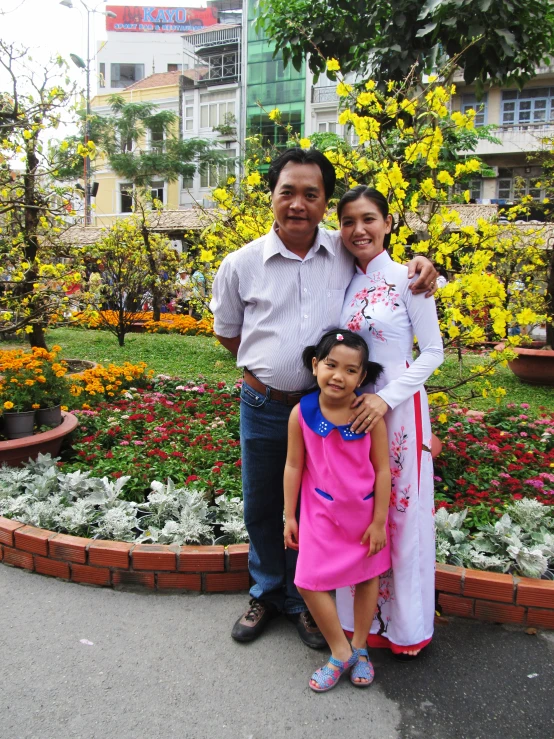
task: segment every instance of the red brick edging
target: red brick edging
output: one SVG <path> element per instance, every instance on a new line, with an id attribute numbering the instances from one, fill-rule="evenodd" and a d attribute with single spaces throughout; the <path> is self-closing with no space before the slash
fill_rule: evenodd
<path id="1" fill-rule="evenodd" d="M 95 540 L 52 532 L 0 517 L 0 561 L 6 564 L 74 582 L 105 586 L 138 586 L 160 590 L 211 592 L 230 592 L 247 590 L 249 586 L 248 559 L 248 544 L 221 546 L 136 544 L 114 541 Z M 500 623 L 511 623 L 554 630 L 554 582 L 437 564 L 436 583 L 439 608 L 442 614 L 468 617 Z"/>

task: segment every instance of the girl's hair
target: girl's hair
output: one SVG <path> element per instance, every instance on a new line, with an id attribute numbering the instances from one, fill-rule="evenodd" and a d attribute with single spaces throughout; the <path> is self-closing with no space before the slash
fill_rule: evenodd
<path id="1" fill-rule="evenodd" d="M 355 201 L 362 197 L 372 201 L 377 207 L 385 220 L 389 214 L 389 205 L 387 200 L 382 193 L 375 189 L 363 185 L 359 185 L 344 194 L 337 205 L 337 215 L 340 224 L 343 209 L 347 204 Z M 391 233 L 385 235 L 383 244 L 385 249 L 390 245 Z"/>
<path id="2" fill-rule="evenodd" d="M 361 355 L 362 374 L 366 374 L 363 380 L 364 383 L 375 382 L 383 370 L 383 366 L 375 362 L 369 361 L 369 352 L 367 344 L 361 336 L 347 329 L 334 328 L 324 334 L 316 346 L 309 346 L 305 348 L 302 354 L 302 360 L 305 367 L 311 371 L 312 369 L 312 362 L 314 358 L 319 362 L 327 357 L 335 346 L 342 345 L 359 351 Z"/>

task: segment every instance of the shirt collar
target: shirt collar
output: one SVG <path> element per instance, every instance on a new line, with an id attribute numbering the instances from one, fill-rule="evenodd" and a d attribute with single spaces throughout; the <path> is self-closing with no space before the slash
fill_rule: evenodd
<path id="1" fill-rule="evenodd" d="M 390 256 L 387 250 L 383 250 L 383 251 L 371 260 L 367 266 L 365 272 L 362 270 L 358 264 L 356 264 L 356 269 L 357 273 L 362 274 L 369 274 L 383 269 L 392 261 Z"/>
<path id="2" fill-rule="evenodd" d="M 266 236 L 264 245 L 263 256 L 264 265 L 273 255 L 280 254 L 285 258 L 301 260 L 298 256 L 294 254 L 287 249 L 275 230 L 275 222 Z M 322 246 L 333 256 L 335 256 L 335 246 L 332 239 L 327 231 L 318 227 L 314 243 L 306 256 L 316 254 Z"/>
<path id="3" fill-rule="evenodd" d="M 300 406 L 303 418 L 308 427 L 315 433 L 324 438 L 328 436 L 334 429 L 338 430 L 343 440 L 348 441 L 358 440 L 364 438 L 365 433 L 357 433 L 352 431 L 349 424 L 343 425 L 336 425 L 327 420 L 322 413 L 319 404 L 319 399 L 320 391 L 317 390 L 302 397 L 300 401 Z"/>

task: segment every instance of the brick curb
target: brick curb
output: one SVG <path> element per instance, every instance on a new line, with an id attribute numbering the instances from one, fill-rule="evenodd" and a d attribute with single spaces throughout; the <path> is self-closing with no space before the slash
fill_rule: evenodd
<path id="1" fill-rule="evenodd" d="M 234 592 L 248 590 L 250 583 L 248 569 L 248 543 L 226 546 L 191 546 L 144 544 L 95 540 L 52 532 L 0 517 L 0 562 L 42 574 L 74 582 L 109 587 L 134 586 L 163 591 L 200 592 Z M 440 614 L 459 616 L 501 623 L 511 623 L 554 630 L 554 582 L 483 571 L 472 570 L 436 563 L 436 592 Z"/>

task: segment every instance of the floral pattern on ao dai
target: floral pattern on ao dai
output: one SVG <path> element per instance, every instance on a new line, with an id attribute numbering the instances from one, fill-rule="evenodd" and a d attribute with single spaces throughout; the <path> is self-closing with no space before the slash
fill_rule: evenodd
<path id="1" fill-rule="evenodd" d="M 433 634 L 435 548 L 434 533 L 433 468 L 431 454 L 431 429 L 428 404 L 424 383 L 443 360 L 442 343 L 434 300 L 410 293 L 407 267 L 394 262 L 385 250 L 370 262 L 365 273 L 358 267 L 346 293 L 340 325 L 361 334 L 368 344 L 371 360 L 381 363 L 385 370 L 374 386 L 363 387 L 364 392 L 376 392 L 390 407 L 384 418 L 387 428 L 392 479 L 392 490 L 389 513 L 392 570 L 381 576 L 378 605 L 368 641 L 372 646 L 387 646 L 397 652 L 408 647 L 421 647 L 428 643 Z M 343 629 L 354 631 L 353 604 L 354 586 L 337 590 L 337 608 Z M 414 335 L 421 354 L 413 359 Z"/>

